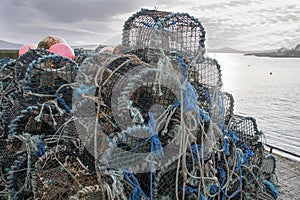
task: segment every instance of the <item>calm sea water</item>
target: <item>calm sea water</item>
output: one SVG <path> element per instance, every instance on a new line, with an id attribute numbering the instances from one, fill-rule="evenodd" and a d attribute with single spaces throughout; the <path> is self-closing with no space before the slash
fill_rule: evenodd
<path id="1" fill-rule="evenodd" d="M 215 53 L 208 56 L 216 59 L 221 66 L 224 90 L 232 94 L 235 102 L 234 107 L 234 113 L 246 116 L 250 116 L 256 118 L 258 124 L 258 128 L 263 131 L 266 137 L 266 143 L 276 146 L 300 155 L 300 58 L 266 58 L 251 56 L 245 56 L 241 54 L 227 54 Z"/>

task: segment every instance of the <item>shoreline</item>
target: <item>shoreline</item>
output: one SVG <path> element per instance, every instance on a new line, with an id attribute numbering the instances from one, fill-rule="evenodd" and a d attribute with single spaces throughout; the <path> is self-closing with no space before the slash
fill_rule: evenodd
<path id="1" fill-rule="evenodd" d="M 284 200 L 288 199 L 290 200 L 294 200 L 298 199 L 299 192 L 298 192 L 300 184 L 300 162 L 289 159 L 273 153 L 276 157 L 276 172 L 279 184 L 280 185 L 279 190 L 280 192 L 278 200 Z"/>

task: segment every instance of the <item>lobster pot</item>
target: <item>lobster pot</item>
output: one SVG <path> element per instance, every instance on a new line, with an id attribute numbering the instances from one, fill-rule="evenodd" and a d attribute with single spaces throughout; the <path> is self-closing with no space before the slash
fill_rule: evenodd
<path id="1" fill-rule="evenodd" d="M 78 66 L 82 66 L 81 65 L 84 61 L 86 59 L 92 56 L 93 56 L 94 53 L 89 53 L 77 48 L 75 49 L 74 50 L 75 56 L 74 60 L 77 64 Z"/>
<path id="2" fill-rule="evenodd" d="M 256 121 L 253 117 L 246 117 L 234 114 L 231 119 L 229 124 L 228 125 L 228 130 L 236 132 L 238 137 L 239 137 L 239 143 L 246 143 L 250 145 L 253 143 L 254 144 L 261 140 L 261 133 L 258 129 Z"/>
<path id="3" fill-rule="evenodd" d="M 14 118 L 11 122 L 9 126 L 10 129 L 9 132 L 10 135 L 21 135 L 25 133 L 32 135 L 37 135 L 50 136 L 54 137 L 62 127 L 65 123 L 71 116 L 54 104 L 43 104 L 38 106 L 30 106 L 26 109 L 22 110 L 19 115 Z"/>
<path id="4" fill-rule="evenodd" d="M 230 120 L 234 113 L 234 100 L 232 94 L 231 94 L 227 92 L 225 92 L 224 94 L 223 92 L 224 102 L 223 100 L 224 108 L 224 120 L 225 126 L 227 126 Z"/>
<path id="5" fill-rule="evenodd" d="M 44 56 L 52 55 L 54 54 L 48 51 L 49 50 L 39 49 L 29 49 L 26 53 L 22 55 L 16 60 L 16 64 L 15 75 L 16 83 L 19 83 L 19 81 L 24 79 L 27 71 L 27 69 L 32 62 Z"/>
<path id="6" fill-rule="evenodd" d="M 16 63 L 15 60 L 9 59 L 1 59 L 0 62 L 0 93 L 3 94 L 7 93 L 10 90 L 15 86 L 15 67 Z"/>
<path id="7" fill-rule="evenodd" d="M 246 117 L 234 114 L 230 120 L 230 121 L 227 128 L 229 132 L 231 132 L 235 133 L 238 138 L 238 140 L 236 146 L 241 149 L 245 151 L 245 143 L 255 154 L 255 156 L 254 156 L 249 159 L 250 163 L 252 163 L 260 167 L 261 167 L 262 162 L 264 153 L 264 149 L 262 141 L 262 132 L 259 131 L 257 125 L 256 120 L 252 117 Z"/>
<path id="8" fill-rule="evenodd" d="M 159 53 L 162 49 L 168 55 L 179 56 L 189 60 L 196 56 L 201 48 L 204 48 L 205 34 L 204 29 L 199 20 L 192 17 L 186 13 L 173 13 L 154 10 L 143 9 L 127 19 L 123 28 L 123 40 L 122 38 L 123 50 L 126 53 L 130 52 L 137 55 L 145 61 L 149 62 L 153 62 L 157 61 Z"/>
<path id="9" fill-rule="evenodd" d="M 5 94 L 3 100 L 2 98 L 1 107 L 1 111 L 2 111 L 0 119 L 1 119 L 1 129 L 3 130 L 0 135 L 0 137 L 5 138 L 8 136 L 9 132 L 9 126 L 12 121 L 18 116 L 20 115 L 21 111 L 27 108 L 30 104 L 30 103 L 25 100 L 21 92 L 18 91 L 16 87 L 9 92 Z"/>
<path id="10" fill-rule="evenodd" d="M 14 163 L 18 156 L 17 157 L 17 152 L 22 149 L 22 144 L 20 141 L 16 140 L 0 139 L 0 171 L 0 195 L 1 197 L 8 196 L 7 185 L 7 179 L 8 173 L 11 167 Z"/>
<path id="11" fill-rule="evenodd" d="M 69 84 L 73 83 L 77 74 L 78 66 L 75 62 L 67 58 L 56 55 L 50 55 L 38 59 L 32 62 L 27 69 L 23 86 L 24 91 L 28 94 L 30 98 L 39 100 L 39 102 L 45 102 L 46 100 L 58 98 L 60 103 L 65 104 L 71 107 L 72 97 L 72 90 Z M 63 99 L 64 103 L 61 103 Z M 63 108 L 65 105 L 62 105 Z"/>
<path id="12" fill-rule="evenodd" d="M 44 199 L 69 199 L 69 197 L 76 194 L 82 187 L 96 185 L 97 183 L 96 179 L 94 175 L 90 173 L 89 169 L 92 165 L 92 161 L 86 162 L 83 161 L 84 154 L 83 156 L 68 146 L 61 146 L 61 145 L 52 148 L 41 157 L 38 161 L 36 165 L 36 170 L 32 174 L 32 187 L 33 193 L 35 198 Z"/>
<path id="13" fill-rule="evenodd" d="M 188 70 L 189 74 L 188 80 L 192 83 L 197 82 L 211 89 L 217 88 L 221 88 L 223 84 L 221 76 L 222 76 L 220 66 L 216 60 L 207 57 L 203 58 L 199 57 L 196 61 Z"/>

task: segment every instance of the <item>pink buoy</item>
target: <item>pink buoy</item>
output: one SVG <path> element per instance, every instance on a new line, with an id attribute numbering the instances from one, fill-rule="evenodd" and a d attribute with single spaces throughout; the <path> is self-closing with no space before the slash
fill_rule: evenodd
<path id="1" fill-rule="evenodd" d="M 69 45 L 61 43 L 58 43 L 53 45 L 49 48 L 49 52 L 53 52 L 52 53 L 60 55 L 64 57 L 69 57 L 67 58 L 73 59 L 75 58 L 75 54 L 73 50 Z"/>
<path id="2" fill-rule="evenodd" d="M 19 57 L 24 54 L 31 49 L 35 49 L 38 47 L 36 45 L 32 44 L 24 44 L 24 45 L 20 47 L 22 48 L 20 48 L 18 53 Z"/>
<path id="3" fill-rule="evenodd" d="M 112 53 L 113 52 L 113 48 L 111 47 L 106 46 L 108 47 L 103 47 L 100 51 L 100 53 Z"/>

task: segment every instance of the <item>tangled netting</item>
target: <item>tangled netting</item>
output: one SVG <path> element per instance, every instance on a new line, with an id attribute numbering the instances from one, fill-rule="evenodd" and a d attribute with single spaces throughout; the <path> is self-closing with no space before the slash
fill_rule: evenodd
<path id="1" fill-rule="evenodd" d="M 113 53 L 85 52 L 81 50 L 75 50 L 76 57 L 73 61 L 42 49 L 31 50 L 16 60 L 2 59 L 0 63 L 1 116 L 0 125 L 0 199 L 97 199 L 101 200 L 120 199 L 142 200 L 157 199 L 171 200 L 176 199 L 199 199 L 203 200 L 222 199 L 277 199 L 276 158 L 272 155 L 266 155 L 264 149 L 263 133 L 259 131 L 254 118 L 241 116 L 234 113 L 234 100 L 232 95 L 223 91 L 220 65 L 216 60 L 208 58 L 205 53 L 205 32 L 199 20 L 186 13 L 174 13 L 142 9 L 127 20 L 124 25 L 123 34 L 122 51 L 117 55 Z"/>

